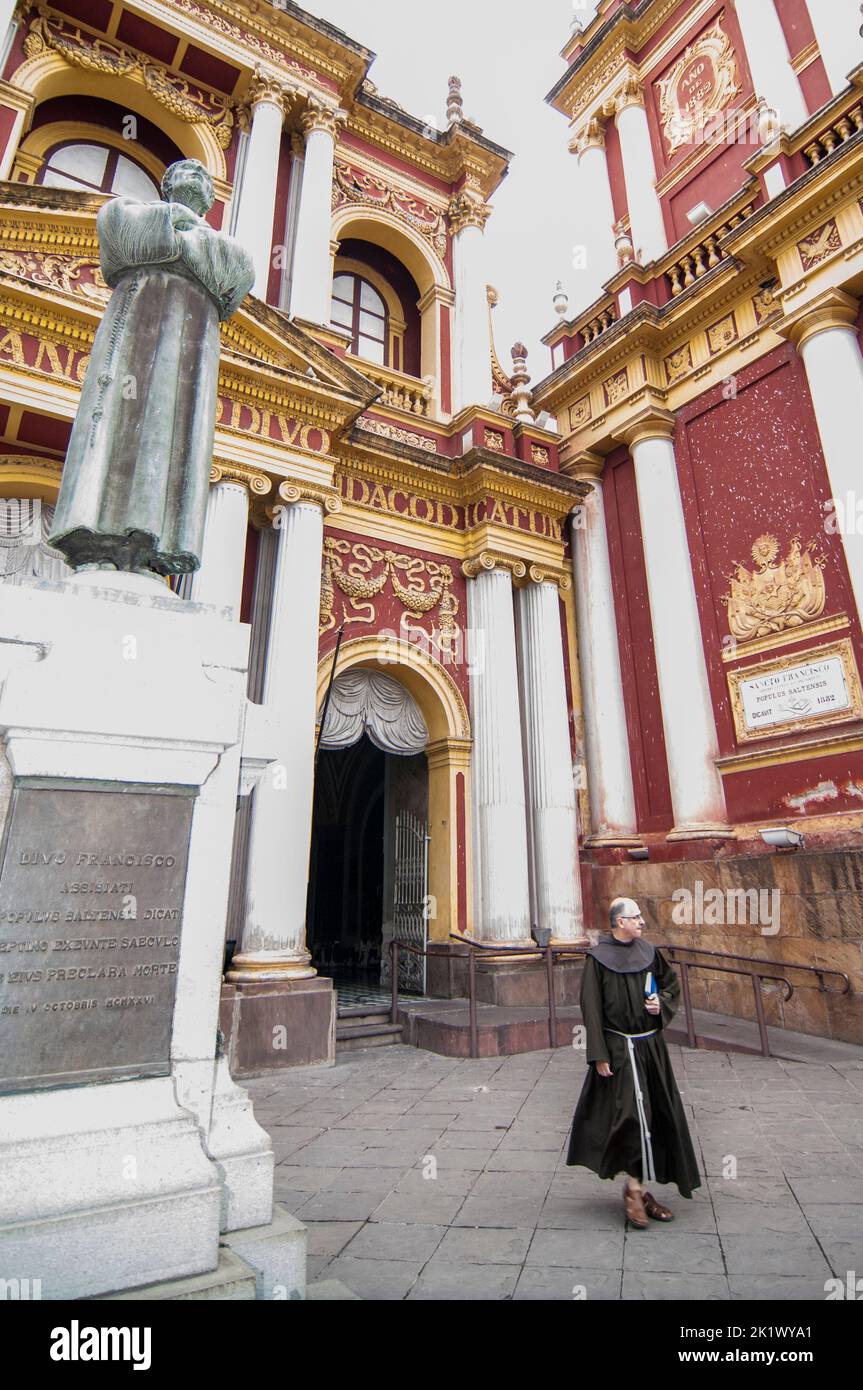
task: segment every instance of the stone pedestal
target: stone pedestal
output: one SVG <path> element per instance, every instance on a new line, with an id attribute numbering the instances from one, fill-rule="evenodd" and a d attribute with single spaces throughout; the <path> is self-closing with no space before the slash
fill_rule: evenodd
<path id="1" fill-rule="evenodd" d="M 335 1064 L 336 996 L 330 979 L 314 977 L 309 979 L 256 984 L 225 984 L 222 990 L 220 1026 L 225 1038 L 225 1049 L 231 1073 L 240 1077 L 260 1076 L 268 1072 L 296 1066 Z"/>
<path id="2" fill-rule="evenodd" d="M 265 716 L 247 703 L 245 691 L 249 630 L 211 609 L 183 603 L 156 579 L 94 571 L 61 583 L 43 581 L 4 590 L 0 623 L 0 1195 L 0 1278 L 41 1277 L 43 1298 L 83 1298 L 214 1271 L 218 1265 L 220 1231 L 265 1225 L 271 1220 L 273 1153 L 246 1097 L 217 1055 L 217 1028 L 232 831 L 242 767 L 263 769 L 267 762 Z"/>

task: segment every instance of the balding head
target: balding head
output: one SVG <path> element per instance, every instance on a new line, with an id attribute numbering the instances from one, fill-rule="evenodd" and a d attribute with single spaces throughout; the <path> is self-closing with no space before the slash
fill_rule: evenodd
<path id="1" fill-rule="evenodd" d="M 641 917 L 640 908 L 634 900 L 622 897 L 616 899 L 611 903 L 609 911 L 610 927 L 612 931 L 617 927 L 621 918 L 630 918 Z"/>

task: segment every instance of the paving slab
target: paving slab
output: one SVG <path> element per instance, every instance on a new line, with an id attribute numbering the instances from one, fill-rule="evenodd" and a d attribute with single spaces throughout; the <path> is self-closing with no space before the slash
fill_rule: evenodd
<path id="1" fill-rule="evenodd" d="M 675 1222 L 625 1231 L 621 1198 L 622 1176 L 610 1182 L 565 1163 L 566 1140 L 585 1071 L 585 1060 L 568 1048 L 509 1059 L 431 1058 L 415 1049 L 400 1046 L 349 1053 L 332 1068 L 314 1068 L 249 1083 L 259 1120 L 273 1138 L 277 1196 L 308 1228 L 310 1288 L 341 1289 L 367 1301 L 437 1301 L 824 1300 L 826 1281 L 863 1269 L 863 1050 L 808 1062 L 671 1049 L 704 1183 L 687 1201 L 673 1188 L 650 1184 L 655 1196 L 675 1212 Z M 729 1154 L 737 1160 L 737 1177 L 725 1177 Z"/>

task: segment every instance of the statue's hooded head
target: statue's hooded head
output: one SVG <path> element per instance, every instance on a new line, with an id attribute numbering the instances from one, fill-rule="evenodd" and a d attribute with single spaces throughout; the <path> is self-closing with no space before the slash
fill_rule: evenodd
<path id="1" fill-rule="evenodd" d="M 214 204 L 215 192 L 212 180 L 207 170 L 198 160 L 189 159 L 176 162 L 166 170 L 161 183 L 161 193 L 164 200 L 179 203 L 193 211 L 200 216 L 204 216 Z"/>

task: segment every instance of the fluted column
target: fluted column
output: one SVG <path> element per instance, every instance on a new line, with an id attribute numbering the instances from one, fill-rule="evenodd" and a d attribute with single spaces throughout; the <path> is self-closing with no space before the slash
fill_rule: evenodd
<path id="1" fill-rule="evenodd" d="M 576 261 L 572 308 L 577 313 L 586 308 L 600 296 L 603 286 L 617 271 L 618 263 L 614 231 L 615 217 L 607 164 L 604 129 L 597 119 L 592 119 L 570 145 L 570 152 L 578 154 L 578 163 L 575 236 L 578 244 L 583 247 L 585 263 L 581 269 Z"/>
<path id="2" fill-rule="evenodd" d="M 570 944 L 584 938 L 575 792 L 563 655 L 558 585 L 531 574 L 531 582 L 518 590 L 522 665 L 523 709 L 531 839 L 533 848 L 533 922 L 541 929 L 550 929 L 554 941 Z"/>
<path id="3" fill-rule="evenodd" d="M 332 288 L 331 260 L 332 190 L 337 129 L 347 119 L 344 112 L 311 100 L 301 122 L 306 141 L 303 179 L 295 243 L 291 298 L 291 315 L 312 323 L 325 325 L 330 323 Z"/>
<path id="4" fill-rule="evenodd" d="M 290 97 L 289 89 L 273 75 L 259 68 L 250 93 L 252 121 L 240 191 L 235 236 L 245 246 L 252 258 L 255 269 L 254 294 L 266 300 L 271 264 L 274 218 L 282 132 L 285 114 Z"/>
<path id="5" fill-rule="evenodd" d="M 670 839 L 702 838 L 729 833 L 721 781 L 715 765 L 718 745 L 673 441 L 674 417 L 665 411 L 648 409 L 621 434 L 629 447 L 635 470 L 670 785 L 675 823 Z"/>
<path id="6" fill-rule="evenodd" d="M 574 512 L 571 534 L 578 634 L 578 646 L 584 714 L 591 827 L 588 843 L 627 846 L 638 842 L 636 816 L 617 629 L 601 475 L 604 460 L 596 455 L 582 455 L 572 471 L 575 478 L 592 483 L 592 490 Z"/>
<path id="7" fill-rule="evenodd" d="M 854 524 L 856 501 L 861 491 L 859 448 L 854 446 L 860 430 L 859 404 L 863 397 L 863 361 L 857 331 L 858 301 L 842 291 L 829 291 L 788 325 L 780 328 L 796 345 L 804 362 L 832 494 L 836 507 L 836 528 L 841 535 L 858 613 L 863 619 L 863 544 Z"/>
<path id="8" fill-rule="evenodd" d="M 806 0 L 816 38 L 833 93 L 837 93 L 848 85 L 848 74 L 863 61 L 863 40 L 860 33 L 862 17 L 858 0 L 810 0 Z"/>
<path id="9" fill-rule="evenodd" d="M 462 192 L 450 203 L 449 214 L 453 245 L 455 297 L 452 356 L 455 413 L 467 406 L 488 404 L 493 394 L 491 351 L 489 328 L 484 239 L 484 229 L 491 211 L 482 200 Z"/>
<path id="10" fill-rule="evenodd" d="M 669 249 L 661 208 L 656 189 L 656 171 L 642 89 L 636 80 L 626 82 L 615 101 L 616 125 L 619 134 L 632 236 L 637 258 L 645 263 L 658 259 Z"/>
<path id="11" fill-rule="evenodd" d="M 236 476 L 216 465 L 209 493 L 200 569 L 192 577 L 189 596 L 192 601 L 230 610 L 235 618 L 240 617 L 249 515 L 249 489 L 259 496 L 266 494 L 271 486 L 266 476 L 250 473 L 245 477 L 238 471 Z"/>
<path id="12" fill-rule="evenodd" d="M 228 976 L 229 981 L 249 983 L 307 978 L 315 974 L 305 942 L 305 919 L 312 818 L 319 612 L 323 533 L 322 505 L 335 510 L 337 502 L 285 484 L 279 489 L 284 509 L 277 514 L 278 540 L 262 702 L 277 713 L 284 738 L 278 759 L 254 791 L 249 838 L 242 943 Z"/>
<path id="13" fill-rule="evenodd" d="M 494 558 L 486 555 L 464 566 L 468 579 L 468 606 L 471 635 L 470 690 L 473 731 L 474 911 L 474 934 L 478 940 L 506 945 L 530 941 L 530 916 L 525 789 L 521 733 L 512 584 L 509 569 L 495 566 Z"/>
<path id="14" fill-rule="evenodd" d="M 788 130 L 796 130 L 807 118 L 808 114 L 805 100 L 798 78 L 791 66 L 787 43 L 773 0 L 735 0 L 735 6 L 756 93 L 771 108 L 776 111 L 781 125 Z"/>

